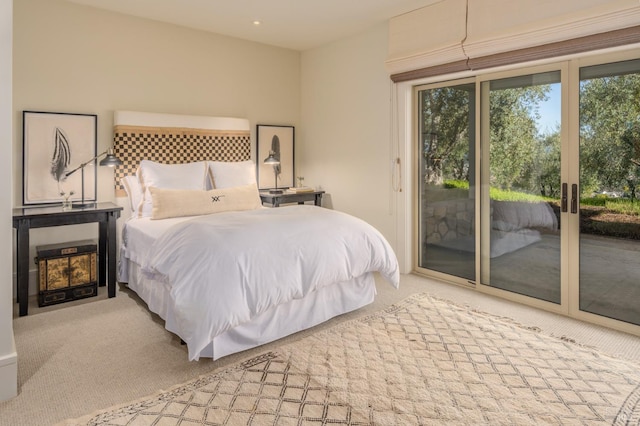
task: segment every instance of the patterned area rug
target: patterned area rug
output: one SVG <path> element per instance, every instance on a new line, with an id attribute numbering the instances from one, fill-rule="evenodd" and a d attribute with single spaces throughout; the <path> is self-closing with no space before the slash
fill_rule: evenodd
<path id="1" fill-rule="evenodd" d="M 482 425 L 531 425 L 550 424 L 592 425 L 597 424 L 640 425 L 640 368 L 636 364 L 613 358 L 563 339 L 550 337 L 489 314 L 476 312 L 420 294 L 372 316 L 342 324 L 231 367 L 215 372 L 151 397 L 63 423 L 69 425 L 301 425 L 322 424 L 367 425 Z"/>

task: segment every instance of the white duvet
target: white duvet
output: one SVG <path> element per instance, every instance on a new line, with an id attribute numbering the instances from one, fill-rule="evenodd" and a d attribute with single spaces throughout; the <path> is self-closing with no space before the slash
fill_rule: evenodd
<path id="1" fill-rule="evenodd" d="M 346 281 L 376 270 L 396 288 L 400 282 L 397 259 L 389 244 L 377 230 L 362 220 L 346 214 L 314 206 L 297 205 L 288 207 L 221 213 L 199 217 L 176 224 L 163 233 L 151 246 L 147 259 L 142 265 L 144 272 L 166 283 L 169 287 L 179 335 L 187 343 L 190 360 L 198 359 L 198 354 L 218 335 L 280 304 L 304 297 L 318 288 Z"/>

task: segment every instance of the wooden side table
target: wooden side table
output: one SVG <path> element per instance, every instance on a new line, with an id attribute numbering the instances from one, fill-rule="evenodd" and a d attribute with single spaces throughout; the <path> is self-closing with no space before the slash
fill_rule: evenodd
<path id="1" fill-rule="evenodd" d="M 271 204 L 272 207 L 278 207 L 284 203 L 294 203 L 303 204 L 308 201 L 313 201 L 316 206 L 321 206 L 322 197 L 325 191 L 315 191 L 311 192 L 291 193 L 285 192 L 281 194 L 272 194 L 268 192 L 260 192 L 260 197 L 263 204 L 266 203 Z"/>
<path id="2" fill-rule="evenodd" d="M 13 209 L 13 226 L 17 231 L 16 243 L 17 247 L 17 297 L 19 305 L 19 316 L 28 315 L 29 265 L 29 231 L 33 228 L 38 228 L 99 222 L 98 262 L 98 282 L 100 286 L 108 285 L 108 297 L 116 297 L 116 222 L 123 208 L 109 202 L 103 202 L 92 207 L 68 209 L 63 209 L 62 206 L 24 207 Z"/>

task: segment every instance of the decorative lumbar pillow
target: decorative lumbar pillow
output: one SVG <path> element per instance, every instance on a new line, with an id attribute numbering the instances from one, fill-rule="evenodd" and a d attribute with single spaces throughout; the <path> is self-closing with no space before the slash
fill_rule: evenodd
<path id="1" fill-rule="evenodd" d="M 210 178 L 213 183 L 213 188 L 228 188 L 256 184 L 256 165 L 252 160 L 233 162 L 226 162 L 212 161 L 208 162 L 208 166 Z"/>
<path id="2" fill-rule="evenodd" d="M 138 209 L 138 217 L 147 217 L 151 216 L 153 205 L 152 197 L 149 191 L 150 187 L 170 189 L 181 189 L 204 190 L 207 177 L 207 172 L 206 161 L 178 164 L 168 164 L 158 163 L 147 160 L 141 160 L 137 174 L 143 191 L 143 198 Z"/>
<path id="3" fill-rule="evenodd" d="M 167 189 L 151 187 L 150 192 L 153 199 L 152 219 L 163 219 L 175 217 L 202 215 L 230 211 L 253 210 L 261 207 L 261 202 L 256 183 L 237 187 L 220 189 L 204 190 L 187 190 Z"/>

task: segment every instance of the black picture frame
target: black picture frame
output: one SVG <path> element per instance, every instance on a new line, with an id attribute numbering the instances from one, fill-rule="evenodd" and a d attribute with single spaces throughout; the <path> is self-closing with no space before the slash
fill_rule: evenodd
<path id="1" fill-rule="evenodd" d="M 256 128 L 257 141 L 256 152 L 257 178 L 259 189 L 286 189 L 294 186 L 295 166 L 294 162 L 295 144 L 295 126 L 258 124 Z M 281 163 L 277 166 L 269 164 L 265 164 L 265 160 L 269 155 L 273 150 Z"/>
<path id="2" fill-rule="evenodd" d="M 97 115 L 72 113 L 35 111 L 24 110 L 23 118 L 23 205 L 34 205 L 60 203 L 65 200 L 72 201 L 81 200 L 82 183 L 84 179 L 84 201 L 95 201 L 97 192 L 96 178 L 97 132 Z M 66 175 L 81 164 L 92 160 L 94 162 L 72 174 Z"/>

